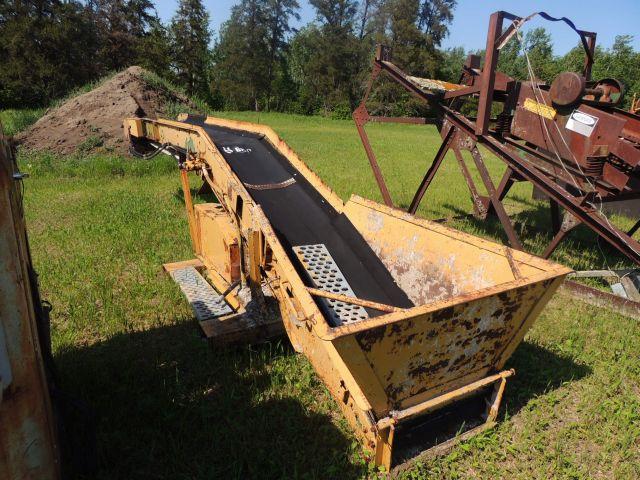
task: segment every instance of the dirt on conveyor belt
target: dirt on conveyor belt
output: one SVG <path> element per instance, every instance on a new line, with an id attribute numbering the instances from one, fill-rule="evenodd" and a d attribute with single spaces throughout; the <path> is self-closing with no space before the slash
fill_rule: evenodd
<path id="1" fill-rule="evenodd" d="M 166 116 L 166 108 L 169 103 L 178 103 L 193 111 L 195 107 L 186 96 L 151 84 L 145 78 L 145 71 L 142 67 L 132 66 L 108 79 L 89 92 L 70 98 L 57 107 L 49 110 L 36 123 L 16 137 L 17 143 L 28 150 L 46 151 L 62 154 L 71 154 L 79 149 L 85 151 L 100 148 L 124 154 L 127 147 L 124 140 L 122 127 L 123 119 L 136 116 L 141 117 L 156 118 Z"/>

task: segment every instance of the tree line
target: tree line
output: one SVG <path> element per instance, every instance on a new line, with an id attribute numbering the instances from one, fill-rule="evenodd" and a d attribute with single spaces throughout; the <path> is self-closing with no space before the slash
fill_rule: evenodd
<path id="1" fill-rule="evenodd" d="M 80 85 L 135 64 L 157 73 L 206 101 L 214 108 L 233 110 L 272 110 L 307 114 L 322 113 L 347 117 L 360 98 L 370 69 L 370 63 L 375 44 L 383 43 L 392 47 L 395 62 L 414 75 L 457 81 L 467 52 L 461 48 L 441 49 L 453 17 L 456 0 L 308 0 L 317 15 L 312 22 L 296 30 L 291 26 L 300 20 L 298 0 L 239 0 L 214 38 L 209 26 L 210 14 L 199 0 L 180 0 L 174 16 L 166 25 L 159 19 L 152 0 L 6 0 L 0 4 L 0 107 L 44 106 Z M 562 56 L 554 56 L 551 38 L 543 28 L 530 30 L 521 40 L 513 39 L 502 51 L 499 67 L 506 73 L 521 79 L 529 79 L 529 73 L 523 52 L 527 51 L 536 76 L 548 82 L 562 70 L 580 71 L 583 57 L 579 46 Z M 630 91 L 640 90 L 637 72 L 640 67 L 640 54 L 632 48 L 632 37 L 620 36 L 611 49 L 597 48 L 594 77 L 614 77 L 622 80 Z M 394 115 L 423 113 L 424 108 L 394 86 L 382 84 L 372 97 L 373 110 Z"/>

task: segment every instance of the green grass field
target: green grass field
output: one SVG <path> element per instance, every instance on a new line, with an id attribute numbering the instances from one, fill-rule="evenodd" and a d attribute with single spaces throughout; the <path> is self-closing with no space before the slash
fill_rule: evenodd
<path id="1" fill-rule="evenodd" d="M 52 303 L 53 343 L 63 388 L 86 400 L 97 412 L 100 470 L 97 479 L 230 479 L 263 478 L 338 479 L 363 478 L 374 474 L 336 405 L 303 356 L 294 354 L 286 339 L 257 347 L 215 350 L 202 340 L 189 308 L 174 283 L 161 272 L 161 263 L 192 258 L 177 169 L 169 157 L 146 161 L 102 155 L 57 158 L 49 155 L 20 155 L 21 168 L 32 175 L 25 183 L 25 205 L 33 253 L 43 296 Z M 456 447 L 447 455 L 416 466 L 405 478 L 635 479 L 640 477 L 640 330 L 638 322 L 557 294 L 509 363 L 518 372 L 508 386 L 498 427 Z M 345 200 L 352 193 L 380 199 L 352 122 L 276 114 L 224 113 L 228 117 L 270 124 Z M 397 204 L 406 206 L 437 147 L 437 134 L 432 127 L 373 125 L 369 129 Z M 455 162 L 449 159 L 418 213 L 431 218 L 470 212 L 471 204 Z M 519 221 L 518 230 L 528 234 L 528 247 L 539 251 L 548 235 L 531 235 L 534 223 L 543 233 L 549 222 L 541 205 L 530 200 L 530 190 L 522 184 L 511 195 L 507 206 Z M 585 231 L 559 251 L 555 258 L 577 268 L 603 266 L 603 255 Z M 453 222 L 455 226 L 486 237 L 500 236 L 497 224 L 486 226 L 469 220 Z M 620 258 L 603 247 L 611 266 L 624 264 Z M 499 178 L 500 164 L 490 160 L 491 172 Z"/>

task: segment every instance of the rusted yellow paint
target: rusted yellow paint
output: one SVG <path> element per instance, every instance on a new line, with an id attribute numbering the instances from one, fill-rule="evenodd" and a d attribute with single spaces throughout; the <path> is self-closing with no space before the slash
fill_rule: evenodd
<path id="1" fill-rule="evenodd" d="M 543 117 L 552 120 L 556 117 L 557 111 L 552 107 L 538 102 L 531 98 L 527 98 L 524 103 L 523 106 L 524 109 Z"/>
<path id="2" fill-rule="evenodd" d="M 417 85 L 422 89 L 429 91 L 440 91 L 442 92 L 459 90 L 466 87 L 463 85 L 457 84 L 440 80 L 411 76 L 407 75 L 406 77 L 412 82 Z"/>
<path id="3" fill-rule="evenodd" d="M 47 346 L 40 344 L 39 328 L 35 302 L 37 285 L 32 282 L 33 267 L 29 249 L 22 200 L 22 188 L 18 179 L 14 178 L 19 172 L 12 150 L 4 136 L 0 124 L 0 479 L 31 479 L 56 480 L 61 478 L 58 434 L 50 396 L 49 383 L 42 352 Z"/>
<path id="4" fill-rule="evenodd" d="M 355 196 L 346 205 L 297 156 L 269 127 L 209 117 L 207 123 L 261 134 L 297 168 L 336 210 L 344 213 L 372 248 L 416 306 L 334 328 L 328 324 L 262 211 L 235 176 L 215 145 L 200 127 L 163 120 L 127 120 L 124 129 L 132 135 L 141 130 L 148 139 L 189 148 L 193 161 L 208 166 L 203 174 L 242 240 L 239 245 L 249 244 L 248 264 L 241 273 L 245 280 L 258 275 L 257 265 L 279 302 L 283 324 L 296 351 L 305 354 L 378 464 L 390 467 L 397 424 L 380 429 L 377 423 L 391 412 L 414 412 L 421 405 L 438 406 L 457 396 L 456 392 L 474 393 L 497 374 L 569 270 L 557 264 L 502 246 Z M 503 394 L 506 375 L 497 384 L 487 417 L 492 422 Z M 206 232 L 200 228 L 198 244 L 209 241 Z"/>

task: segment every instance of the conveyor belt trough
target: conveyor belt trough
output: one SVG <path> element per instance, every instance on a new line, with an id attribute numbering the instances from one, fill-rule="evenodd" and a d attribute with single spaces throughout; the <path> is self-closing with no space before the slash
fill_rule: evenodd
<path id="1" fill-rule="evenodd" d="M 568 271 L 560 265 L 436 224 L 356 196 L 344 204 L 269 127 L 222 119 L 185 116 L 178 122 L 164 120 L 128 119 L 124 127 L 134 147 L 169 151 L 179 159 L 194 250 L 218 292 L 237 290 L 226 298 L 235 313 L 215 320 L 222 324 L 262 303 L 264 296 L 277 300 L 285 330 L 295 349 L 307 356 L 377 464 L 390 468 L 460 431 L 463 424 L 470 434 L 494 423 L 507 380 L 514 372 L 503 367 Z M 212 188 L 218 203 L 192 206 L 185 172 L 194 171 Z M 252 294 L 248 305 L 240 293 L 246 286 Z"/>

